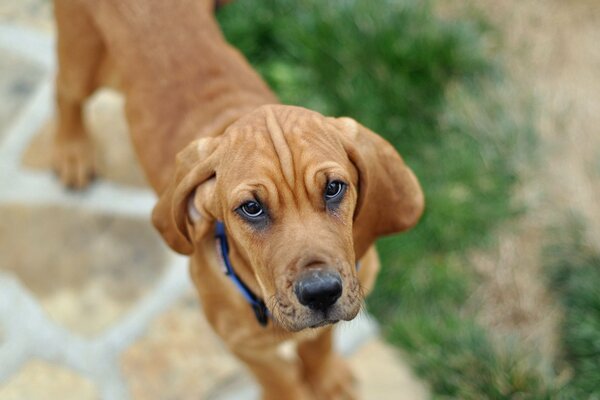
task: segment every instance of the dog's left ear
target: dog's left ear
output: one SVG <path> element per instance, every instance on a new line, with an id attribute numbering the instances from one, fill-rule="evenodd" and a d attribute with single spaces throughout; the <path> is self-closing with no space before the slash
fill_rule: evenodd
<path id="1" fill-rule="evenodd" d="M 152 212 L 152 220 L 153 224 L 170 247 L 177 252 L 183 254 L 191 254 L 194 250 L 193 243 L 206 233 L 214 220 L 215 209 L 217 208 L 214 193 L 214 189 L 216 178 L 215 168 L 219 159 L 218 146 L 221 138 L 202 138 L 191 143 L 183 150 L 177 154 L 174 174 L 165 190 L 161 193 L 159 199 Z"/>
<path id="2" fill-rule="evenodd" d="M 350 118 L 336 118 L 333 123 L 341 130 L 342 142 L 350 160 L 356 168 L 359 176 L 358 199 L 354 215 L 354 224 L 353 231 L 356 256 L 361 257 L 371 244 L 380 236 L 405 231 L 414 226 L 418 221 L 424 210 L 424 195 L 417 179 L 411 169 L 407 166 L 393 146 L 381 137 Z"/>

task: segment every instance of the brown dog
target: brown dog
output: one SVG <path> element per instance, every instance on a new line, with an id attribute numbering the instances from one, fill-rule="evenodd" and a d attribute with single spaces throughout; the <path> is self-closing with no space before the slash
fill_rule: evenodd
<path id="1" fill-rule="evenodd" d="M 54 0 L 58 30 L 59 74 L 56 82 L 59 120 L 55 143 L 55 169 L 66 186 L 85 187 L 93 173 L 90 143 L 82 122 L 82 104 L 99 86 L 110 84 L 126 95 L 126 112 L 134 146 L 150 184 L 160 196 L 153 213 L 153 222 L 173 250 L 191 256 L 191 273 L 209 322 L 229 347 L 250 368 L 262 386 L 264 399 L 356 399 L 350 372 L 341 359 L 332 351 L 331 324 L 356 317 L 365 294 L 372 288 L 379 265 L 373 244 L 378 236 L 406 230 L 418 221 L 425 203 L 417 180 L 390 144 L 350 118 L 328 118 L 304 108 L 276 105 L 277 99 L 240 54 L 225 42 L 212 14 L 213 0 Z M 279 344 L 292 340 L 297 346 L 297 358 L 287 360 L 278 353 Z M 221 226 L 221 236 L 215 240 L 215 226 Z M 228 277 L 222 272 L 223 266 L 231 265 Z"/>

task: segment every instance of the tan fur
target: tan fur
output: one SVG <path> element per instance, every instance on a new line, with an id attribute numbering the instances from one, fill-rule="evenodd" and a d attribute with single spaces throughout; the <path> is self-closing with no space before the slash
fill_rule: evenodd
<path id="1" fill-rule="evenodd" d="M 277 99 L 243 57 L 224 40 L 212 14 L 212 0 L 183 0 L 175 2 L 156 0 L 54 0 L 58 28 L 59 73 L 57 79 L 58 128 L 55 143 L 55 167 L 64 184 L 75 187 L 85 187 L 93 173 L 90 143 L 81 119 L 82 104 L 101 85 L 117 86 L 126 95 L 126 111 L 134 146 L 150 184 L 160 196 L 153 213 L 153 222 L 173 250 L 190 255 L 192 276 L 208 320 L 234 354 L 246 363 L 262 386 L 264 399 L 356 399 L 349 368 L 332 350 L 331 323 L 356 317 L 365 294 L 372 290 L 379 264 L 373 244 L 376 237 L 412 228 L 423 211 L 423 196 L 417 180 L 390 144 L 350 118 L 329 118 L 299 107 L 277 105 Z M 324 265 L 341 275 L 344 291 L 325 318 L 300 304 L 292 288 L 301 271 Z M 273 317 L 266 328 L 259 325 L 246 301 L 222 272 L 212 233 L 216 219 L 226 223 L 234 269 L 250 289 L 264 299 Z M 257 198 L 268 207 L 269 225 L 259 229 L 241 218 L 236 210 L 245 202 Z M 342 180 L 348 188 L 338 207 L 329 210 L 324 203 L 324 189 L 331 180 Z M 285 360 L 278 351 L 279 345 L 290 340 L 297 344 L 298 360 Z M 355 269 L 356 259 L 362 260 L 360 270 Z"/>

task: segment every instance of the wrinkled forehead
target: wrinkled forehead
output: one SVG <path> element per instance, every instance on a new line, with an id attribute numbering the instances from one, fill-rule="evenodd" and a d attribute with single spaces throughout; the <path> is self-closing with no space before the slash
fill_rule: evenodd
<path id="1" fill-rule="evenodd" d="M 272 105 L 261 107 L 232 124 L 226 132 L 226 150 L 218 169 L 218 174 L 230 181 L 240 181 L 261 176 L 267 176 L 285 180 L 289 187 L 296 187 L 296 181 L 313 168 L 346 168 L 349 162 L 340 140 L 336 127 L 326 118 L 315 112 L 298 107 Z"/>

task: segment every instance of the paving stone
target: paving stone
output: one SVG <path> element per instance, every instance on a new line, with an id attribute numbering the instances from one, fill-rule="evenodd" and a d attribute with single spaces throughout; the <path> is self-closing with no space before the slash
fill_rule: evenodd
<path id="1" fill-rule="evenodd" d="M 16 55 L 3 51 L 0 57 L 0 103 L 3 105 L 0 108 L 0 140 L 2 137 L 3 133 L 13 120 L 13 118 L 26 103 L 27 99 L 31 96 L 37 84 L 40 82 L 44 75 L 43 69 L 35 64 Z"/>
<path id="2" fill-rule="evenodd" d="M 28 207 L 12 205 L 0 207 L 0 268 L 17 276 L 52 317 L 75 332 L 91 336 L 110 326 L 155 284 L 165 265 L 165 246 L 150 226 L 149 221 L 110 216 L 99 216 L 87 212 L 58 207 Z M 120 363 L 134 399 L 197 399 L 208 393 L 217 393 L 225 384 L 243 375 L 243 368 L 223 347 L 204 320 L 195 295 L 191 293 L 173 307 L 158 317 L 148 328 L 145 334 L 123 353 Z M 123 99 L 113 92 L 103 91 L 86 106 L 86 121 L 96 145 L 99 175 L 109 180 L 127 185 L 142 186 L 146 184 L 131 147 L 123 111 Z M 402 365 L 396 351 L 376 341 L 362 349 L 350 359 L 361 382 L 366 400 L 409 399 L 419 400 L 427 398 L 421 383 L 415 382 L 408 368 Z M 25 399 L 96 399 L 98 395 L 92 383 L 74 372 L 40 361 L 32 361 L 0 388 L 0 400 Z M 0 135 L 7 125 L 1 125 L 23 105 L 44 71 L 30 71 L 22 74 L 28 67 L 19 59 L 7 60 L 4 52 L 0 58 Z M 0 23 L 10 23 L 51 32 L 53 27 L 50 0 L 0 0 Z M 23 157 L 23 165 L 32 168 L 49 168 L 52 123 L 48 123 L 33 140 Z M 31 85 L 20 83 L 24 76 L 34 80 Z M 8 92 L 3 94 L 5 81 Z M 3 339 L 0 325 L 0 345 Z"/>
<path id="3" fill-rule="evenodd" d="M 53 318 L 75 331 L 87 335 L 92 335 L 107 327 L 126 311 L 129 307 L 155 284 L 166 262 L 166 248 L 147 220 L 93 214 L 80 210 L 57 207 L 29 207 L 13 205 L 0 207 L 0 268 L 17 276 Z"/>
<path id="4" fill-rule="evenodd" d="M 93 383 L 77 374 L 69 370 L 41 361 L 32 361 L 23 368 L 4 385 L 0 387 L 0 400 L 46 400 L 50 399 L 71 400 L 94 400 L 99 398 Z"/>
<path id="5" fill-rule="evenodd" d="M 108 90 L 102 90 L 89 101 L 84 111 L 86 124 L 95 146 L 95 158 L 97 166 L 97 174 L 100 178 L 126 185 L 142 187 L 147 184 L 132 147 L 124 114 L 124 98 L 116 92 Z M 50 120 L 34 138 L 23 155 L 22 161 L 24 166 L 36 169 L 51 169 L 51 153 L 52 135 L 55 129 L 54 122 Z"/>
<path id="6" fill-rule="evenodd" d="M 50 32 L 54 30 L 54 24 L 52 14 L 52 1 L 48 0 L 0 0 L 0 22 L 5 23 L 16 24 L 42 31 Z"/>
<path id="7" fill-rule="evenodd" d="M 133 398 L 141 400 L 177 399 L 182 400 L 203 398 L 206 393 L 212 390 L 222 382 L 239 373 L 241 369 L 239 362 L 232 357 L 213 333 L 203 316 L 197 299 L 194 293 L 189 293 L 170 310 L 159 317 L 149 328 L 145 335 L 125 351 L 121 360 L 122 370 L 128 381 Z"/>
<path id="8" fill-rule="evenodd" d="M 360 348 L 350 359 L 351 365 L 361 385 L 362 396 L 363 400 L 425 400 L 429 399 L 428 391 L 423 382 L 415 377 L 413 373 L 404 362 L 398 350 L 384 343 L 379 339 L 375 339 Z"/>

